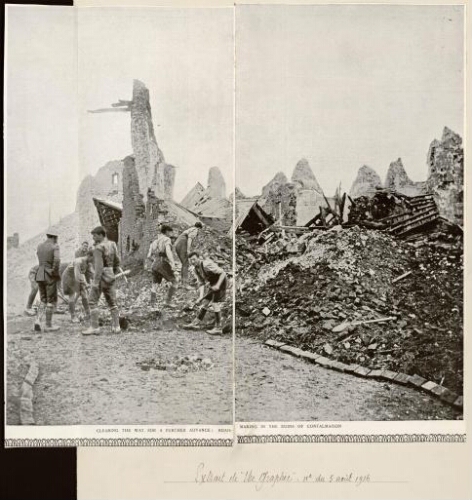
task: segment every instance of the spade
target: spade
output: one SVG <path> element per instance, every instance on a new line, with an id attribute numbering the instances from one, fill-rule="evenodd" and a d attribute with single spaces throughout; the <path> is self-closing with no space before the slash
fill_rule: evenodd
<path id="1" fill-rule="evenodd" d="M 369 320 L 361 321 L 348 322 L 344 322 L 336 326 L 332 329 L 332 332 L 337 333 L 343 332 L 344 331 L 351 326 L 353 326 L 371 323 L 376 323 L 394 320 L 397 318 L 394 316 L 390 316 L 392 317 L 387 317 Z"/>

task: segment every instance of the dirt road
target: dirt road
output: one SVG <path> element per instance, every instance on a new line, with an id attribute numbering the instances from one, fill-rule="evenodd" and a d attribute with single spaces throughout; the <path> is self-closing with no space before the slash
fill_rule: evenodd
<path id="1" fill-rule="evenodd" d="M 55 315 L 55 321 L 62 327 L 60 332 L 36 334 L 32 331 L 33 319 L 15 315 L 8 318 L 7 421 L 9 425 L 19 425 L 19 391 L 28 367 L 28 356 L 39 364 L 39 376 L 34 387 L 34 417 L 37 425 L 71 425 L 76 424 L 93 425 L 132 424 L 232 424 L 232 344 L 230 336 L 211 336 L 203 332 L 174 329 L 157 329 L 149 325 L 117 335 L 106 334 L 108 327 L 103 327 L 104 335 L 85 337 L 79 332 L 85 327 L 71 324 L 68 315 Z M 150 370 L 144 371 L 135 363 L 158 355 L 169 358 L 198 354 L 213 361 L 214 367 L 207 371 L 191 372 L 178 377 L 166 371 Z"/>
<path id="2" fill-rule="evenodd" d="M 238 338 L 235 345 L 236 367 L 236 421 L 286 421 L 411 420 L 456 419 L 461 413 L 428 395 L 406 387 L 358 378 L 354 376 L 329 370 L 264 346 L 258 342 L 247 338 Z"/>

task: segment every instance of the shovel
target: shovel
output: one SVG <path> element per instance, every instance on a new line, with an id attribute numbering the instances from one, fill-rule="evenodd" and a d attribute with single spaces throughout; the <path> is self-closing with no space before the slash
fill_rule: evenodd
<path id="1" fill-rule="evenodd" d="M 369 320 L 361 321 L 348 322 L 344 322 L 333 328 L 332 331 L 334 333 L 340 333 L 344 331 L 351 326 L 355 326 L 364 324 L 375 323 L 384 322 L 394 320 L 397 318 L 394 316 L 390 317 L 387 317 Z"/>

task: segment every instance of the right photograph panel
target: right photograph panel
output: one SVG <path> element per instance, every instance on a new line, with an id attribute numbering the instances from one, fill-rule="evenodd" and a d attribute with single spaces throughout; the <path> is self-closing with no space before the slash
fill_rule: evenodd
<path id="1" fill-rule="evenodd" d="M 389 6 L 385 5 L 251 6 L 236 6 L 236 186 L 235 197 L 236 289 L 235 371 L 237 432 L 241 443 L 268 440 L 331 440 L 352 434 L 366 440 L 384 440 L 395 434 L 405 441 L 442 435 L 451 438 L 466 431 L 463 418 L 463 335 L 464 49 L 464 14 L 462 6 Z"/>

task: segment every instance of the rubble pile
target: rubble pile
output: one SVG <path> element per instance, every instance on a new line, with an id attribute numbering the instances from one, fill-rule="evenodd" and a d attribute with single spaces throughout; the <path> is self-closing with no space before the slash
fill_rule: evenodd
<path id="1" fill-rule="evenodd" d="M 241 335 L 255 335 L 263 339 L 272 338 L 347 363 L 355 363 L 373 369 L 385 368 L 410 374 L 417 374 L 460 392 L 462 388 L 462 346 L 463 340 L 462 303 L 463 242 L 461 234 L 438 232 L 422 235 L 414 242 L 401 241 L 385 233 L 356 226 L 344 230 L 338 226 L 330 230 L 314 232 L 303 255 L 260 266 L 255 279 L 248 280 L 237 297 L 236 310 L 237 333 Z M 382 318 L 393 318 L 380 323 L 352 324 Z M 345 327 L 340 333 L 336 331 L 343 322 Z"/>
<path id="2" fill-rule="evenodd" d="M 169 360 L 160 356 L 153 358 L 149 358 L 136 363 L 143 371 L 148 371 L 152 368 L 161 371 L 166 371 L 170 374 L 184 375 L 190 372 L 205 371 L 212 369 L 214 365 L 210 358 L 205 358 L 197 353 L 193 355 L 177 356 Z"/>

